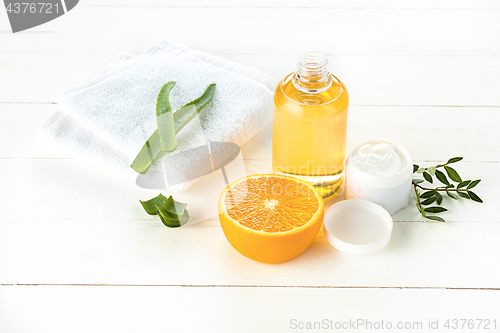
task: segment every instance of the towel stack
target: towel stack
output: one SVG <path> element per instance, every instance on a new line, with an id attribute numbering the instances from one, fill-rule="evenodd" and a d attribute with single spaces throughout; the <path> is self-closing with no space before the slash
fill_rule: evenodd
<path id="1" fill-rule="evenodd" d="M 272 101 L 275 82 L 271 77 L 255 69 L 177 44 L 170 44 L 163 41 L 139 55 L 123 54 L 111 64 L 94 80 L 64 92 L 57 98 L 60 109 L 45 122 L 40 131 L 41 136 L 73 156 L 87 159 L 107 168 L 134 177 L 139 176 L 129 167 L 144 143 L 157 127 L 155 109 L 157 96 L 164 82 L 173 81 L 177 83 L 171 93 L 171 103 L 174 110 L 200 96 L 210 83 L 216 83 L 216 91 L 209 105 L 177 135 L 178 148 L 175 152 L 163 154 L 146 176 L 152 181 L 142 183 L 155 183 L 154 179 L 176 179 L 175 186 L 164 184 L 172 192 L 182 192 L 192 185 L 205 171 L 206 150 L 198 148 L 205 146 L 211 155 L 233 158 L 234 145 L 212 143 L 229 143 L 242 146 L 272 121 Z"/>

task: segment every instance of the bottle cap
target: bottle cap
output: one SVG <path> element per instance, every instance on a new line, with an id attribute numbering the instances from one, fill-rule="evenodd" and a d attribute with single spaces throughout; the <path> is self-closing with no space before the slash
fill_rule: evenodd
<path id="1" fill-rule="evenodd" d="M 329 208 L 326 212 L 324 218 L 323 227 L 325 236 L 329 243 L 337 249 L 343 252 L 351 254 L 362 255 L 375 253 L 387 245 L 390 239 L 393 227 L 393 222 L 391 217 L 387 211 L 381 206 L 370 201 L 358 199 L 351 199 L 338 202 Z"/>

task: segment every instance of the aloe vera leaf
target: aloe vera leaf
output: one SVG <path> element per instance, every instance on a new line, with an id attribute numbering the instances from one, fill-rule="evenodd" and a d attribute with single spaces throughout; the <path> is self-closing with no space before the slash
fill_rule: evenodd
<path id="1" fill-rule="evenodd" d="M 145 174 L 149 169 L 153 163 L 157 160 L 163 150 L 162 149 L 160 137 L 158 128 L 156 129 L 143 146 L 131 165 L 132 169 L 141 174 Z M 180 112 L 181 117 L 177 117 L 176 123 L 179 123 L 179 128 L 176 127 L 175 135 L 176 134 L 197 114 L 195 105 L 189 105 L 181 108 L 177 110 L 174 114 L 174 119 L 176 118 L 175 115 Z"/>
<path id="2" fill-rule="evenodd" d="M 174 113 L 174 120 L 175 124 L 176 134 L 199 113 L 202 111 L 205 106 L 209 103 L 213 96 L 215 91 L 215 84 L 213 83 L 208 86 L 202 95 L 198 98 L 188 103 Z M 197 108 L 192 109 L 194 105 Z"/>
<path id="3" fill-rule="evenodd" d="M 185 224 L 189 221 L 190 217 L 190 216 L 187 210 L 185 210 L 183 214 L 179 217 L 179 222 L 181 226 Z"/>
<path id="4" fill-rule="evenodd" d="M 158 211 L 156 207 L 156 205 L 158 205 L 163 206 L 168 199 L 163 195 L 161 193 L 156 197 L 146 201 L 143 201 L 139 200 L 141 204 L 145 210 L 149 215 L 157 215 Z M 171 196 L 169 199 L 172 198 L 173 201 L 173 199 Z"/>
<path id="5" fill-rule="evenodd" d="M 175 134 L 175 129 L 173 113 L 172 108 L 170 104 L 169 99 L 170 92 L 176 83 L 171 81 L 163 85 L 158 95 L 156 107 L 156 111 L 158 130 L 161 144 L 161 148 L 163 151 L 170 152 L 174 151 L 177 147 L 177 144 Z"/>
<path id="6" fill-rule="evenodd" d="M 176 215 L 180 216 L 184 214 L 185 209 L 187 205 L 187 203 L 182 203 L 175 200 L 174 200 L 172 196 L 170 196 L 163 204 L 163 206 L 167 212 L 171 214 L 172 215 Z"/>
<path id="7" fill-rule="evenodd" d="M 179 227 L 187 223 L 190 217 L 186 209 L 182 215 L 183 216 L 173 215 L 169 214 L 163 206 L 159 206 L 157 205 L 156 207 L 161 220 L 164 225 L 171 228 L 178 227 Z"/>
<path id="8" fill-rule="evenodd" d="M 159 132 L 157 128 L 153 133 L 146 142 L 143 146 L 131 165 L 132 169 L 141 174 L 145 174 L 160 155 L 162 151 Z"/>
<path id="9" fill-rule="evenodd" d="M 158 214 L 163 224 L 168 227 L 178 227 L 180 226 L 179 219 L 173 216 L 169 215 L 167 211 L 161 206 L 157 205 L 156 207 L 158 211 Z"/>
<path id="10" fill-rule="evenodd" d="M 215 84 L 210 84 L 202 95 L 198 98 L 186 104 L 173 113 L 175 129 L 175 135 L 200 112 L 211 100 L 214 94 L 215 88 Z M 162 151 L 160 137 L 158 129 L 156 129 L 143 146 L 133 162 L 131 166 L 137 173 L 145 174 L 156 160 Z"/>

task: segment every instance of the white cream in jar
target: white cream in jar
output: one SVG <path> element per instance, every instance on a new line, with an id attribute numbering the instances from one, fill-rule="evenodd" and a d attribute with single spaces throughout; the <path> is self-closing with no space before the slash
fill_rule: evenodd
<path id="1" fill-rule="evenodd" d="M 395 144 L 387 142 L 376 142 L 374 143 L 367 143 L 355 150 L 351 156 L 352 162 L 355 167 L 362 171 L 375 176 L 386 176 L 395 174 L 405 167 L 404 158 L 399 154 Z"/>
<path id="2" fill-rule="evenodd" d="M 391 215 L 408 205 L 411 188 L 411 183 L 413 168 L 411 158 L 407 150 L 402 146 L 394 142 L 386 140 L 371 140 L 360 143 L 352 149 L 346 164 L 346 199 L 362 199 L 374 202 L 385 208 Z"/>

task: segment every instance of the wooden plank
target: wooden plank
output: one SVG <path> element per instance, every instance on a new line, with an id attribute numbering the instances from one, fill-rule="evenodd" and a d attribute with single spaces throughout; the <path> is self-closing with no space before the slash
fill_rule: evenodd
<path id="1" fill-rule="evenodd" d="M 489 331 L 498 332 L 500 299 L 498 291 L 488 292 L 481 290 L 410 290 L 388 289 L 315 289 L 293 288 L 200 288 L 178 287 L 80 287 L 54 286 L 2 286 L 0 290 L 0 327 L 4 333 L 26 333 L 39 332 L 41 328 L 54 333 L 79 332 L 257 332 L 289 332 L 306 330 L 306 322 L 324 322 L 325 326 L 307 331 L 338 332 L 334 324 L 347 322 L 342 332 L 365 332 L 378 331 L 373 327 L 380 327 L 382 320 L 386 332 L 389 325 L 395 330 L 399 322 L 407 332 L 429 331 L 429 321 L 439 324 L 437 332 L 448 331 L 444 326 L 447 319 L 459 319 L 457 332 L 480 331 L 466 328 L 461 331 L 462 323 L 459 318 L 472 319 L 477 329 L 478 319 L 490 319 Z M 354 327 L 349 321 L 358 323 L 358 319 L 371 322 L 371 328 L 367 323 Z M 496 320 L 496 328 L 492 325 L 491 320 Z"/>
<path id="2" fill-rule="evenodd" d="M 350 106 L 348 111 L 347 152 L 355 145 L 365 140 L 376 138 L 380 138 L 392 140 L 399 142 L 409 150 L 414 161 L 419 163 L 443 161 L 455 156 L 462 156 L 466 162 L 480 161 L 496 163 L 500 162 L 500 152 L 497 148 L 500 144 L 500 135 L 497 130 L 500 119 L 500 109 L 483 107 L 407 107 L 393 106 Z M 250 160 L 272 160 L 272 124 L 262 132 L 243 147 L 244 158 Z M 488 139 L 484 137 L 482 133 L 489 133 Z"/>
<path id="3" fill-rule="evenodd" d="M 2 79 L 0 82 L 0 102 L 20 102 L 29 103 L 34 102 L 55 103 L 57 95 L 62 91 L 66 90 L 72 86 L 78 85 L 93 79 L 117 56 L 113 54 L 103 54 L 83 55 L 77 56 L 69 54 L 51 54 L 23 53 L 15 54 L 0 54 L 0 65 L 2 69 Z M 74 66 L 72 61 L 68 61 L 68 57 L 77 62 L 83 61 L 80 65 Z"/>
<path id="4" fill-rule="evenodd" d="M 359 142 L 373 138 L 382 138 L 398 141 L 408 149 L 416 162 L 422 163 L 426 161 L 443 161 L 455 156 L 463 156 L 466 162 L 485 162 L 494 163 L 500 161 L 500 153 L 498 149 L 500 137 L 496 128 L 500 122 L 500 109 L 483 107 L 425 107 L 373 106 L 351 106 L 349 112 L 347 152 Z M 36 134 L 37 130 L 50 115 L 58 109 L 56 104 L 0 104 L 0 118 L 4 120 L 0 124 L 0 158 L 66 158 L 70 156 L 52 150 L 39 144 Z M 270 125 L 242 148 L 243 158 L 247 160 L 261 160 L 263 165 L 256 168 L 264 170 L 272 156 L 272 126 Z M 482 133 L 491 133 L 486 140 Z"/>
<path id="5" fill-rule="evenodd" d="M 75 219 L 67 218 L 40 218 L 1 220 L 0 253 L 0 284 L 93 284 L 146 285 L 201 285 L 293 286 L 377 287 L 482 288 L 500 288 L 500 259 L 492 254 L 499 252 L 500 227 L 498 222 L 480 221 L 482 214 L 477 211 L 478 221 L 473 223 L 396 222 L 391 242 L 380 252 L 367 256 L 356 256 L 344 254 L 331 247 L 321 232 L 307 251 L 292 261 L 277 265 L 262 264 L 243 257 L 230 246 L 219 226 L 203 223 L 179 229 L 166 229 L 157 219 L 100 219 L 92 217 Z"/>
<path id="6" fill-rule="evenodd" d="M 57 104 L 16 104 L 0 103 L 0 119 L 3 119 L 0 123 L 0 158 L 4 159 L 9 158 L 67 158 L 67 156 L 56 153 L 41 144 L 37 137 L 37 134 L 40 127 L 57 109 Z"/>
<path id="7" fill-rule="evenodd" d="M 413 57 L 397 56 L 330 56 L 330 70 L 344 81 L 350 94 L 350 105 L 445 106 L 500 106 L 500 95 L 496 93 L 496 87 L 500 86 L 500 57 L 435 57 L 417 56 Z M 0 102 L 55 102 L 58 93 L 71 87 L 87 82 L 97 75 L 115 56 L 110 54 L 48 53 L 0 53 L 0 62 L 3 66 L 0 88 Z M 295 69 L 296 55 L 264 55 L 230 54 L 222 57 L 254 67 L 267 73 L 278 80 Z M 29 77 L 29 80 L 19 80 L 20 77 Z M 71 63 L 80 64 L 74 67 Z M 71 62 L 65 62 L 71 57 Z"/>
<path id="8" fill-rule="evenodd" d="M 18 199 L 27 192 L 32 197 L 41 198 L 29 204 L 32 209 L 36 210 L 36 218 L 44 219 L 57 218 L 79 219 L 84 218 L 133 220 L 147 218 L 141 206 L 137 203 L 139 199 L 144 200 L 157 195 L 159 190 L 143 189 L 135 185 L 135 181 L 92 166 L 84 161 L 73 159 L 0 159 L 0 181 L 4 195 L 0 203 L 1 218 L 11 220 L 27 218 L 25 211 L 25 201 Z M 470 162 L 455 167 L 465 179 L 482 178 L 482 182 L 477 189 L 477 193 L 486 201 L 482 205 L 471 202 L 461 203 L 444 201 L 453 211 L 442 215 L 450 221 L 495 221 L 500 209 L 497 204 L 499 200 L 499 195 L 496 190 L 500 185 L 498 177 L 498 163 L 490 163 Z M 193 220 L 198 215 L 193 212 L 205 209 L 208 201 L 213 203 L 213 215 L 201 214 L 199 221 L 217 215 L 216 209 L 217 199 L 225 186 L 221 172 L 217 171 L 196 183 L 189 191 L 176 195 L 179 201 L 189 202 Z M 267 173 L 270 168 L 270 161 L 255 160 L 245 162 L 246 174 Z M 410 205 L 407 212 L 398 218 L 402 221 L 414 220 L 419 217 Z M 91 212 L 87 207 L 92 207 Z"/>
<path id="9" fill-rule="evenodd" d="M 444 223 L 422 222 L 396 222 L 393 237 L 387 248 L 375 255 L 358 257 L 343 254 L 330 247 L 321 232 L 311 247 L 297 259 L 281 265 L 266 265 L 249 260 L 234 251 L 226 240 L 216 219 L 177 229 L 166 229 L 156 217 L 146 215 L 137 200 L 156 196 L 159 190 L 144 190 L 113 175 L 95 170 L 76 160 L 32 159 L 0 159 L 0 182 L 3 194 L 0 203 L 0 283 L 95 284 L 250 285 L 367 286 L 500 288 L 500 257 L 483 254 L 500 252 L 499 195 L 498 163 L 464 163 L 459 170 L 465 175 L 477 175 L 484 179 L 476 190 L 486 203 L 454 202 L 445 199 L 444 206 L 451 210 L 442 216 L 450 222 Z M 187 203 L 193 219 L 203 220 L 215 215 L 218 195 L 223 187 L 222 175 L 211 174 L 219 179 L 219 184 L 212 178 L 199 181 L 186 193 L 176 195 L 176 199 Z M 393 217 L 397 221 L 418 221 L 419 217 L 413 203 Z M 251 172 L 258 171 L 247 165 Z"/>
<path id="10" fill-rule="evenodd" d="M 500 37 L 499 21 L 500 11 L 495 9 L 459 10 L 442 10 L 426 9 L 410 10 L 406 8 L 389 9 L 377 8 L 307 8 L 302 5 L 295 8 L 267 7 L 172 7 L 110 6 L 88 7 L 81 4 L 65 16 L 23 33 L 11 34 L 1 34 L 0 52 L 109 52 L 116 53 L 122 51 L 140 52 L 160 39 L 183 43 L 194 48 L 214 53 L 275 54 L 298 54 L 312 50 L 330 54 L 353 55 L 500 55 L 500 46 L 497 42 Z M 10 27 L 5 13 L 4 19 L 0 20 L 0 31 L 9 31 Z M 297 23 L 307 21 L 307 27 Z M 80 64 L 75 59 L 71 63 Z M 203 30 L 203 39 L 199 36 Z"/>
<path id="11" fill-rule="evenodd" d="M 307 8 L 352 8 L 356 9 L 363 8 L 367 9 L 378 8 L 384 8 L 393 9 L 397 8 L 406 9 L 499 9 L 500 6 L 496 0 L 482 0 L 473 2 L 464 0 L 422 0 L 418 1 L 412 0 L 392 0 L 376 2 L 368 0 L 352 0 L 348 2 L 340 0 L 311 0 L 307 2 Z M 165 7 L 217 7 L 270 8 L 305 8 L 304 2 L 300 0 L 255 0 L 251 1 L 243 0 L 236 1 L 232 0 L 214 0 L 209 2 L 201 0 L 172 0 L 167 2 L 160 0 L 144 0 L 140 2 L 132 0 L 88 0 L 78 5 L 81 6 L 123 6 L 140 7 L 144 6 Z"/>

